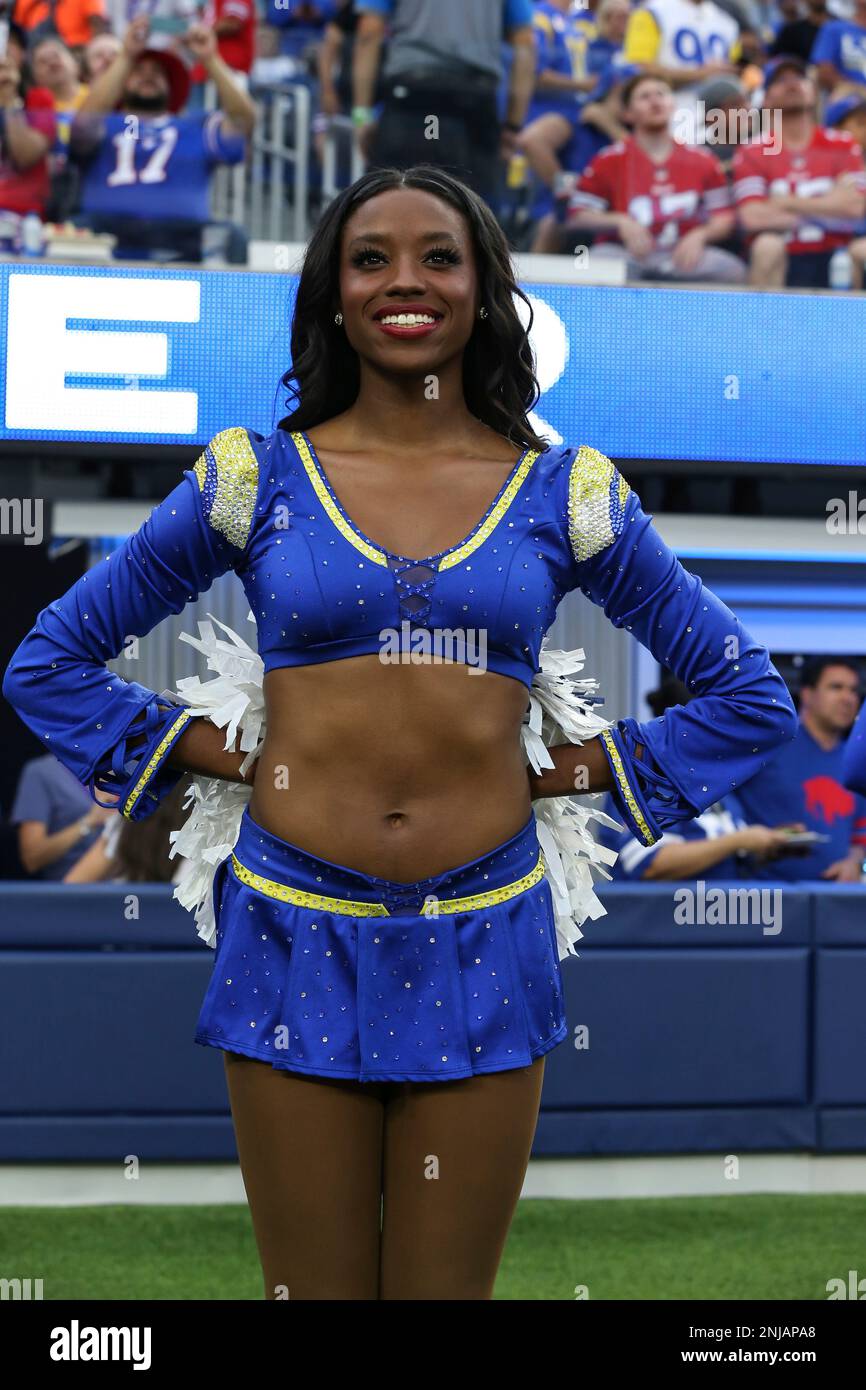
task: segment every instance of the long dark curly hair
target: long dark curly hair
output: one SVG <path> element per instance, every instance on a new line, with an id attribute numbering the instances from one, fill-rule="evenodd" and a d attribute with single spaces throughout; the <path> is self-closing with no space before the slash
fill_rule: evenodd
<path id="1" fill-rule="evenodd" d="M 463 388 L 467 408 L 473 416 L 519 446 L 548 450 L 550 443 L 535 434 L 526 417 L 540 396 L 529 337 L 534 315 L 530 302 L 516 283 L 505 236 L 487 205 L 464 183 L 433 165 L 419 164 L 405 170 L 390 168 L 371 170 L 331 201 L 308 242 L 294 307 L 291 336 L 292 365 L 280 379 L 289 394 L 285 404 L 293 409 L 278 424 L 285 431 L 308 429 L 347 410 L 357 399 L 360 381 L 359 359 L 333 316 L 339 306 L 339 270 L 342 227 L 353 212 L 368 199 L 394 188 L 411 188 L 431 193 L 456 209 L 465 219 L 471 232 L 481 295 L 489 316 L 478 320 L 463 355 Z M 515 295 L 528 307 L 528 323 L 524 328 L 513 301 Z"/>

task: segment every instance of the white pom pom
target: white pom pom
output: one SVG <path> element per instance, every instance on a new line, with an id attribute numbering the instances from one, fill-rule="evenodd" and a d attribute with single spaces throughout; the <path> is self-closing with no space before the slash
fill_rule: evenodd
<path id="1" fill-rule="evenodd" d="M 212 680 L 202 681 L 196 676 L 178 681 L 178 691 L 194 714 L 207 717 L 226 732 L 225 748 L 247 753 L 239 769 L 244 774 L 259 755 L 265 734 L 264 669 L 260 656 L 233 630 L 209 615 L 210 621 L 199 621 L 199 638 L 182 633 L 180 638 L 204 654 L 208 670 L 216 673 Z M 252 794 L 251 786 L 197 775 L 191 785 L 192 810 L 184 825 L 170 836 L 172 847 L 170 857 L 181 855 L 192 864 L 172 895 L 186 908 L 194 913 L 198 934 L 211 948 L 216 945 L 216 927 L 213 906 L 213 884 L 216 871 L 237 843 L 243 812 Z M 214 622 L 230 640 L 220 640 L 214 629 Z"/>
<path id="2" fill-rule="evenodd" d="M 576 953 L 574 945 L 583 935 L 580 928 L 587 919 L 595 920 L 607 913 L 595 892 L 594 869 L 601 878 L 611 878 L 607 867 L 616 862 L 617 853 L 596 841 L 589 828 L 593 819 L 618 830 L 620 824 L 602 811 L 564 796 L 538 799 L 533 804 L 539 842 L 545 861 L 545 873 L 552 890 L 560 961 Z M 551 745 L 571 742 L 578 744 L 597 735 L 612 722 L 600 716 L 586 699 L 599 689 L 594 678 L 570 679 L 584 669 L 584 649 L 566 651 L 549 648 L 545 637 L 540 652 L 540 670 L 535 674 L 530 690 L 530 702 L 521 732 L 526 759 L 537 773 L 555 764 L 546 749 Z"/>

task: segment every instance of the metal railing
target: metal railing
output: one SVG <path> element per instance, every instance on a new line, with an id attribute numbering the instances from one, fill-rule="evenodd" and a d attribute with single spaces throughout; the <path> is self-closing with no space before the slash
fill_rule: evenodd
<path id="1" fill-rule="evenodd" d="M 287 235 L 296 241 L 306 241 L 309 231 L 309 162 L 312 100 L 309 88 L 301 83 L 255 85 L 250 92 L 264 109 L 252 141 L 249 176 L 250 193 L 246 224 L 251 236 L 282 242 Z M 287 203 L 286 191 L 291 186 L 291 196 Z"/>
<path id="2" fill-rule="evenodd" d="M 353 183 L 364 172 L 365 162 L 355 137 L 353 124 L 350 117 L 338 115 L 330 117 L 324 133 L 322 160 L 322 207 L 326 206 L 341 190 L 342 185 L 338 185 L 338 159 L 340 146 L 348 150 L 350 170 L 349 175 L 349 184 Z"/>
<path id="3" fill-rule="evenodd" d="M 307 242 L 311 229 L 310 204 L 310 161 L 312 142 L 313 94 L 307 84 L 289 81 L 251 84 L 249 91 L 259 106 L 260 117 L 251 141 L 248 163 L 216 170 L 212 185 L 211 206 L 214 219 L 230 220 L 245 227 L 251 240 Z M 363 173 L 365 162 L 355 138 L 350 116 L 331 116 L 321 142 L 321 205 L 326 206 L 341 189 L 340 170 L 348 167 L 348 182 L 352 182 Z M 204 102 L 209 111 L 216 106 L 216 91 L 209 83 Z"/>

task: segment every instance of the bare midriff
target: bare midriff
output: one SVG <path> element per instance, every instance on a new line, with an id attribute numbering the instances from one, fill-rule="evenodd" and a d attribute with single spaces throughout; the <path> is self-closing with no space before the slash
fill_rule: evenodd
<path id="1" fill-rule="evenodd" d="M 528 703 L 528 689 L 516 679 L 456 663 L 389 664 L 372 654 L 321 664 L 273 669 L 264 679 L 268 731 L 256 769 L 250 813 L 254 820 L 277 837 L 342 865 L 403 883 L 423 879 L 476 858 L 518 833 L 529 816 L 532 799 L 519 731 Z"/>

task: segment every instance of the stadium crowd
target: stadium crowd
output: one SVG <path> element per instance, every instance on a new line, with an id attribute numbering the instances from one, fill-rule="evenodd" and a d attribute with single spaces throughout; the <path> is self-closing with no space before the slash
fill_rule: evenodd
<path id="1" fill-rule="evenodd" d="M 209 182 L 215 166 L 247 160 L 257 117 L 249 83 L 305 82 L 313 98 L 311 185 L 321 174 L 323 143 L 338 117 L 369 165 L 440 163 L 465 177 L 492 206 L 516 248 L 623 261 L 628 280 L 745 282 L 757 287 L 862 288 L 866 253 L 866 0 L 519 0 L 209 0 L 202 13 L 193 0 L 14 0 L 0 63 L 0 250 L 35 250 L 24 222 L 59 223 L 114 237 L 114 256 L 198 261 L 210 221 Z M 243 228 L 223 225 L 227 261 L 245 260 Z"/>

